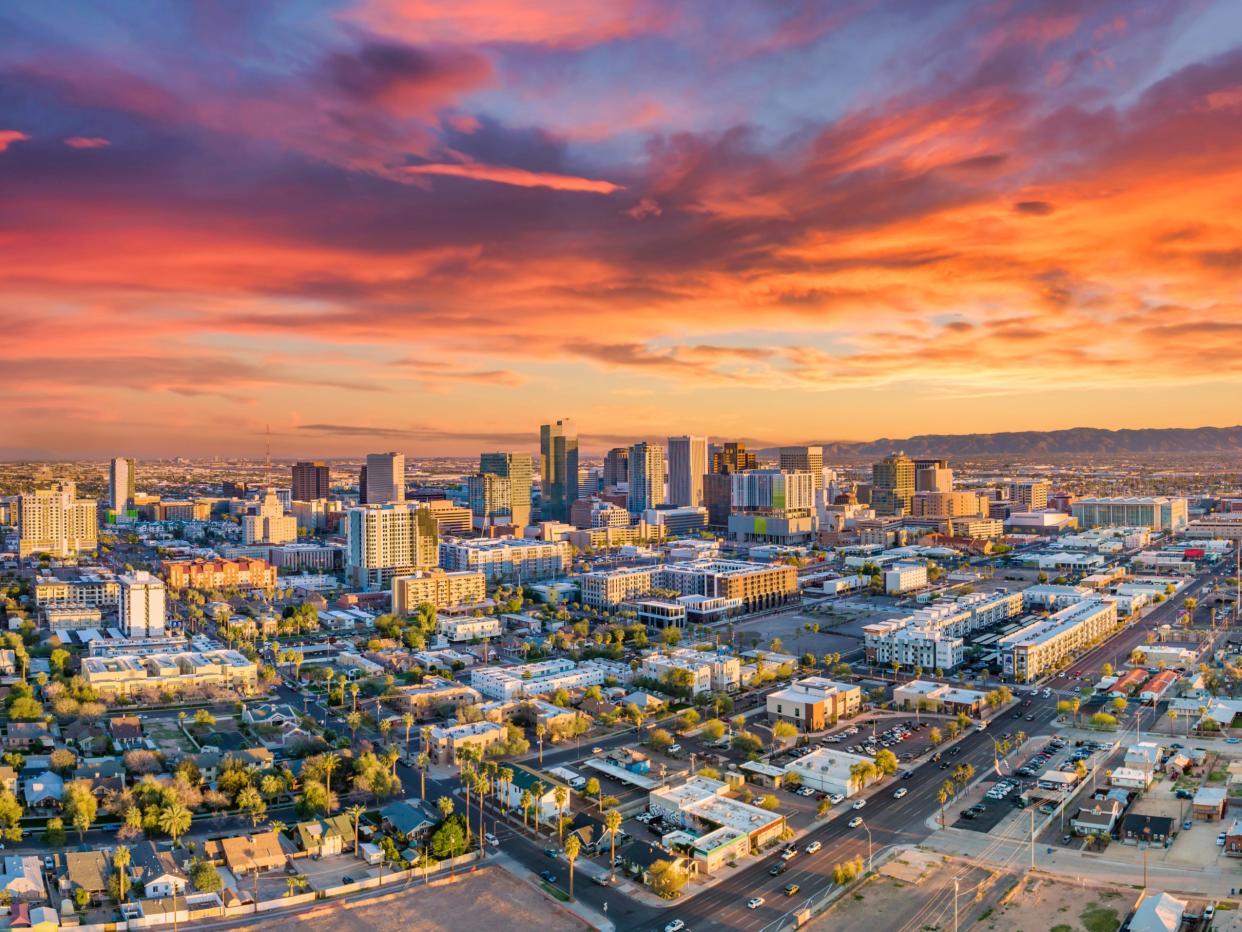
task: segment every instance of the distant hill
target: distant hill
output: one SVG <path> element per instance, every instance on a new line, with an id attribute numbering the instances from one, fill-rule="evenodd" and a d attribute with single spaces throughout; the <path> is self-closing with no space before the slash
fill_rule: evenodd
<path id="1" fill-rule="evenodd" d="M 1228 427 L 1105 430 L 1096 428 L 1077 428 L 1053 431 L 1027 431 L 971 434 L 929 434 L 900 439 L 884 438 L 868 442 L 823 442 L 825 458 L 881 457 L 899 449 L 911 456 L 1026 456 L 1080 454 L 1242 453 L 1242 426 Z"/>

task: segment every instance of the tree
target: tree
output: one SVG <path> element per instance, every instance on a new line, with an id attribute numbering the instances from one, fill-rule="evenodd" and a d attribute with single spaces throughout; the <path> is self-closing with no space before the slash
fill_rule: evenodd
<path id="1" fill-rule="evenodd" d="M 1101 668 L 1101 672 L 1104 677 L 1112 676 L 1114 672 L 1114 666 L 1110 663 L 1104 663 Z"/>
<path id="2" fill-rule="evenodd" d="M 175 847 L 179 837 L 189 830 L 192 823 L 192 814 L 188 808 L 178 802 L 173 802 L 161 809 L 158 816 L 158 827 L 171 838 Z"/>
<path id="3" fill-rule="evenodd" d="M 62 802 L 64 815 L 79 833 L 80 842 L 84 840 L 84 834 L 94 822 L 97 812 L 97 801 L 89 781 L 79 780 L 72 782 L 65 787 Z"/>
<path id="4" fill-rule="evenodd" d="M 946 787 L 942 786 L 937 792 L 937 799 L 940 805 L 941 825 L 943 830 L 945 827 L 945 815 L 944 808 L 949 796 L 949 794 Z"/>
<path id="5" fill-rule="evenodd" d="M 206 709 L 200 709 L 194 714 L 193 725 L 201 727 L 210 727 L 216 724 L 216 720 L 212 713 Z"/>
<path id="6" fill-rule="evenodd" d="M 760 807 L 769 811 L 776 811 L 779 807 L 779 801 L 773 794 L 766 794 L 757 802 Z"/>
<path id="7" fill-rule="evenodd" d="M 615 879 L 615 857 L 616 835 L 619 830 L 622 823 L 622 817 L 619 811 L 614 808 L 610 808 L 604 814 L 604 824 L 610 836 L 610 881 Z"/>
<path id="8" fill-rule="evenodd" d="M 943 742 L 943 735 L 939 727 L 932 727 L 928 734 L 930 745 L 936 746 Z"/>
<path id="9" fill-rule="evenodd" d="M 773 727 L 772 731 L 774 739 L 785 740 L 796 738 L 799 733 L 797 728 L 792 723 L 785 721 L 778 721 Z"/>
<path id="10" fill-rule="evenodd" d="M 548 728 L 543 722 L 538 722 L 535 727 L 535 733 L 538 741 L 539 749 L 539 760 L 541 769 L 543 765 L 543 740 Z"/>
<path id="11" fill-rule="evenodd" d="M 529 790 L 524 790 L 521 795 L 520 800 L 520 805 L 523 815 L 523 822 L 524 830 L 527 826 L 528 814 L 534 803 L 534 799 Z"/>
<path id="12" fill-rule="evenodd" d="M 418 768 L 420 777 L 420 797 L 425 800 L 426 798 L 425 782 L 427 769 L 430 763 L 430 757 L 424 752 L 420 752 L 416 758 L 416 764 Z"/>
<path id="13" fill-rule="evenodd" d="M 325 774 L 323 783 L 326 794 L 326 810 L 329 815 L 333 808 L 333 796 L 331 784 L 331 777 L 332 771 L 340 762 L 340 757 L 337 753 L 330 752 L 322 756 L 322 762 Z"/>
<path id="14" fill-rule="evenodd" d="M 22 837 L 21 819 L 23 815 L 23 808 L 12 791 L 5 790 L 0 792 L 0 833 L 7 842 L 20 842 Z"/>
<path id="15" fill-rule="evenodd" d="M 601 786 L 599 780 L 595 777 L 588 778 L 584 787 L 584 791 L 587 796 L 595 797 L 598 800 L 601 795 Z"/>
<path id="16" fill-rule="evenodd" d="M 363 720 L 363 715 L 355 710 L 349 713 L 345 719 L 347 727 L 349 727 L 351 734 L 351 743 L 356 741 L 356 734 L 358 729 L 361 725 Z"/>
<path id="17" fill-rule="evenodd" d="M 240 790 L 236 798 L 236 804 L 239 810 L 251 814 L 252 826 L 256 826 L 266 811 L 267 805 L 259 791 L 254 786 L 248 786 Z"/>
<path id="18" fill-rule="evenodd" d="M 655 751 L 664 751 L 674 743 L 672 735 L 666 730 L 662 728 L 653 728 L 648 734 L 647 743 L 650 748 Z"/>
<path id="19" fill-rule="evenodd" d="M 700 730 L 700 736 L 708 741 L 717 741 L 723 736 L 726 730 L 726 726 L 724 722 L 719 719 L 710 719 L 703 724 Z"/>
<path id="20" fill-rule="evenodd" d="M 817 808 L 817 816 L 821 818 L 825 817 L 830 813 L 832 806 L 831 800 L 828 798 L 820 799 Z"/>
<path id="21" fill-rule="evenodd" d="M 648 874 L 653 892 L 662 898 L 671 899 L 675 897 L 687 883 L 685 872 L 668 860 L 657 860 L 648 868 Z"/>
<path id="22" fill-rule="evenodd" d="M 199 891 L 204 893 L 217 892 L 222 889 L 223 883 L 215 866 L 207 861 L 197 857 L 190 860 L 188 875 L 195 888 Z"/>
<path id="23" fill-rule="evenodd" d="M 358 803 L 346 809 L 347 814 L 352 817 L 354 826 L 354 838 L 355 844 L 353 849 L 356 855 L 359 850 L 359 841 L 360 819 L 362 815 L 366 813 L 366 808 Z"/>
<path id="24" fill-rule="evenodd" d="M 896 755 L 891 751 L 887 749 L 882 749 L 875 755 L 875 766 L 881 775 L 886 776 L 890 776 L 896 773 L 898 769 L 898 761 Z"/>
<path id="25" fill-rule="evenodd" d="M 45 839 L 46 843 L 52 846 L 61 846 L 65 844 L 66 838 L 63 819 L 59 817 L 52 817 L 47 820 L 45 832 Z"/>
<path id="26" fill-rule="evenodd" d="M 127 889 L 128 879 L 127 868 L 131 861 L 131 853 L 129 848 L 123 845 L 119 845 L 113 850 L 112 865 L 118 879 L 119 900 L 123 903 L 127 900 Z"/>
<path id="27" fill-rule="evenodd" d="M 564 811 L 569 799 L 568 790 L 563 786 L 557 786 L 554 791 L 553 796 L 558 808 L 558 834 L 563 841 L 564 819 Z"/>
<path id="28" fill-rule="evenodd" d="M 581 851 L 581 843 L 576 835 L 571 835 L 564 845 L 564 854 L 569 867 L 569 895 L 571 902 L 574 898 L 574 871 L 575 863 Z"/>

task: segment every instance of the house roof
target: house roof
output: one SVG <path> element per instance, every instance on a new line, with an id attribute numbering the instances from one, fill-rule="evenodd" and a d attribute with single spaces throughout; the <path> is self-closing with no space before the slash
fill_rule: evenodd
<path id="1" fill-rule="evenodd" d="M 1224 787 L 1200 787 L 1195 793 L 1192 802 L 1196 806 L 1209 806 L 1216 807 L 1225 803 L 1227 799 L 1227 789 Z"/>
<path id="2" fill-rule="evenodd" d="M 122 741 L 129 740 L 140 740 L 143 736 L 143 729 L 139 716 L 119 716 L 112 719 L 109 724 L 112 737 L 116 740 Z"/>
<path id="3" fill-rule="evenodd" d="M 1139 905 L 1130 921 L 1129 929 L 1133 932 L 1177 932 L 1181 925 L 1187 902 L 1174 897 L 1166 892 L 1146 896 Z"/>
<path id="4" fill-rule="evenodd" d="M 28 802 L 32 802 L 45 799 L 52 799 L 59 800 L 63 797 L 64 787 L 64 782 L 62 778 L 53 772 L 49 771 L 27 780 L 25 788 L 25 796 Z"/>
<path id="5" fill-rule="evenodd" d="M 107 890 L 107 879 L 109 872 L 108 860 L 102 851 L 95 850 L 87 851 L 68 851 L 63 854 L 64 872 L 63 876 L 71 888 L 81 887 L 93 893 L 99 893 Z"/>
<path id="6" fill-rule="evenodd" d="M 407 835 L 426 825 L 434 824 L 435 820 L 422 806 L 417 800 L 408 799 L 395 801 L 384 806 L 380 811 L 381 817 L 389 823 L 396 831 Z"/>
<path id="7" fill-rule="evenodd" d="M 220 839 L 219 846 L 222 856 L 230 870 L 246 872 L 265 869 L 281 865 L 285 862 L 285 856 L 276 833 L 272 830 L 248 836 L 236 836 Z"/>
<path id="8" fill-rule="evenodd" d="M 1140 838 L 1147 834 L 1153 837 L 1166 837 L 1172 829 L 1173 821 L 1170 817 L 1148 815 L 1140 813 L 1132 813 L 1124 817 L 1123 824 L 1123 832 L 1128 835 L 1133 835 Z"/>
<path id="9" fill-rule="evenodd" d="M 130 870 L 135 879 L 147 883 L 162 876 L 170 876 L 184 881 L 187 876 L 170 852 L 158 850 L 154 842 L 146 841 L 131 847 L 131 855 Z"/>

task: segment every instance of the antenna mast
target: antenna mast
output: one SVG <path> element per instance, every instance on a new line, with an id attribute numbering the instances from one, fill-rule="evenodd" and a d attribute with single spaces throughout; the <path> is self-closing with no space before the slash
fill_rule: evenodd
<path id="1" fill-rule="evenodd" d="M 270 435 L 270 422 L 266 426 L 265 451 L 265 483 L 268 489 L 272 488 L 271 477 Z"/>

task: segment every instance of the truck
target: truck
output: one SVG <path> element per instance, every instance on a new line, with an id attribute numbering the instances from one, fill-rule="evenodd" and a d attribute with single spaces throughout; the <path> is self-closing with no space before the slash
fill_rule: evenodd
<path id="1" fill-rule="evenodd" d="M 578 790 L 582 788 L 586 783 L 586 779 L 571 769 L 564 767 L 555 767 L 548 770 L 549 774 L 565 782 L 571 789 Z"/>

